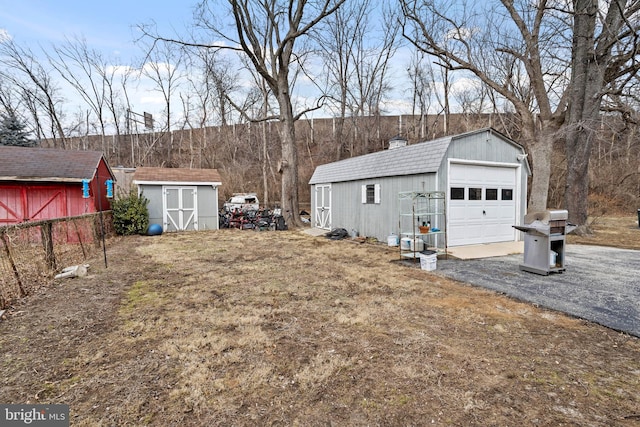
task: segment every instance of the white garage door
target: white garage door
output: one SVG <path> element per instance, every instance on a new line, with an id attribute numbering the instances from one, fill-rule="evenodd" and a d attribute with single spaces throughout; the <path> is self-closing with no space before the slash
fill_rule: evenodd
<path id="1" fill-rule="evenodd" d="M 517 187 L 516 168 L 452 163 L 449 170 L 448 239 L 448 246 L 454 246 L 511 241 L 515 240 L 515 230 L 511 227 L 516 224 L 516 205 L 519 194 Z"/>

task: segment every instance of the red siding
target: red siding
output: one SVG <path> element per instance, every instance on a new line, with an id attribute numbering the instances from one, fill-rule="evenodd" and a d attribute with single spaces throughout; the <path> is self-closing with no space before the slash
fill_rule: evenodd
<path id="1" fill-rule="evenodd" d="M 96 176 L 92 183 L 91 194 L 95 201 L 95 211 L 104 210 L 110 210 L 110 200 L 106 196 L 106 180 L 110 179 L 114 181 L 114 177 L 110 173 L 108 168 L 105 162 L 101 161 L 98 167 Z M 100 185 L 99 190 L 96 187 L 97 182 Z M 100 197 L 99 202 L 97 197 L 98 193 Z M 115 182 L 114 185 L 115 188 Z"/>
<path id="2" fill-rule="evenodd" d="M 67 216 L 67 207 L 66 203 L 65 190 L 64 186 L 28 186 L 24 188 L 26 196 L 26 214 L 24 219 L 28 221 L 34 221 L 54 218 L 58 218 Z"/>
<path id="3" fill-rule="evenodd" d="M 20 187 L 0 186 L 0 224 L 4 225 L 22 222 L 24 217 L 23 212 L 23 204 L 21 195 L 22 193 Z"/>
<path id="4" fill-rule="evenodd" d="M 81 215 L 110 209 L 110 200 L 106 196 L 106 180 L 114 178 L 111 174 L 103 158 L 98 165 L 97 172 L 90 185 L 90 197 L 86 199 L 83 198 L 82 184 L 78 182 L 63 183 L 57 182 L 43 182 L 35 183 L 31 182 L 11 181 L 0 182 L 0 226 L 14 224 L 29 221 L 34 221 Z"/>
<path id="5" fill-rule="evenodd" d="M 12 184 L 12 185 L 0 185 L 0 224 L 5 225 L 19 223 L 26 221 L 34 221 L 68 216 L 67 193 L 67 189 L 65 185 L 26 185 Z"/>
<path id="6" fill-rule="evenodd" d="M 67 198 L 68 216 L 76 216 L 97 211 L 94 201 L 93 192 L 90 190 L 90 197 L 86 199 L 82 198 L 83 193 L 81 184 L 76 184 L 66 186 Z"/>
<path id="7" fill-rule="evenodd" d="M 91 183 L 90 197 L 85 200 L 82 196 L 82 184 L 76 183 L 29 185 L 20 185 L 20 183 L 0 184 L 0 225 L 9 225 L 29 221 L 34 221 L 80 215 L 98 211 L 96 192 L 97 187 L 95 181 Z M 102 210 L 110 210 L 110 204 L 106 196 L 106 190 L 104 181 L 100 191 L 102 202 Z M 111 177 L 107 176 L 103 181 Z"/>

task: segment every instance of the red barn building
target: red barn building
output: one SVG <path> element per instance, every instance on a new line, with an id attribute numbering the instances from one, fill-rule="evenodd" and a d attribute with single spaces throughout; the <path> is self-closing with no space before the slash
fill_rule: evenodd
<path id="1" fill-rule="evenodd" d="M 0 146 L 0 226 L 32 221 L 74 216 L 110 209 L 110 200 L 107 196 L 107 180 L 115 181 L 113 173 L 100 152 Z M 88 185 L 88 192 L 83 190 L 83 185 Z"/>

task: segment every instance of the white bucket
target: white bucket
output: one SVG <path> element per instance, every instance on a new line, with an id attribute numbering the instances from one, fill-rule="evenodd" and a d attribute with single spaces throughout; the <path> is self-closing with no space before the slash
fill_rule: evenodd
<path id="1" fill-rule="evenodd" d="M 436 270 L 437 266 L 437 254 L 432 251 L 427 251 L 427 253 L 420 253 L 420 265 L 422 270 L 431 271 Z"/>
<path id="2" fill-rule="evenodd" d="M 557 257 L 558 253 L 554 251 L 550 251 L 549 256 L 549 263 L 551 268 L 552 268 L 556 267 L 557 261 Z"/>
<path id="3" fill-rule="evenodd" d="M 424 241 L 420 238 L 416 238 L 413 240 L 411 240 L 410 245 L 410 250 L 418 252 L 422 251 L 424 248 Z"/>
<path id="4" fill-rule="evenodd" d="M 388 236 L 388 246 L 398 246 L 399 243 L 398 236 L 393 234 Z"/>
<path id="5" fill-rule="evenodd" d="M 402 250 L 408 250 L 418 252 L 422 251 L 424 248 L 424 242 L 421 238 L 417 238 L 413 239 L 409 237 L 405 237 L 400 240 L 400 245 Z"/>
<path id="6" fill-rule="evenodd" d="M 402 250 L 410 250 L 411 248 L 411 240 L 413 239 L 406 237 L 405 237 L 400 240 L 400 246 Z"/>

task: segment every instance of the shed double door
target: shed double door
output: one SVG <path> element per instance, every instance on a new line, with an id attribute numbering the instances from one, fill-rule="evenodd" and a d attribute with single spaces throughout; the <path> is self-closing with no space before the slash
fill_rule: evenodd
<path id="1" fill-rule="evenodd" d="M 163 188 L 163 227 L 165 232 L 177 231 L 198 230 L 197 193 L 197 187 L 193 186 L 167 186 Z"/>

